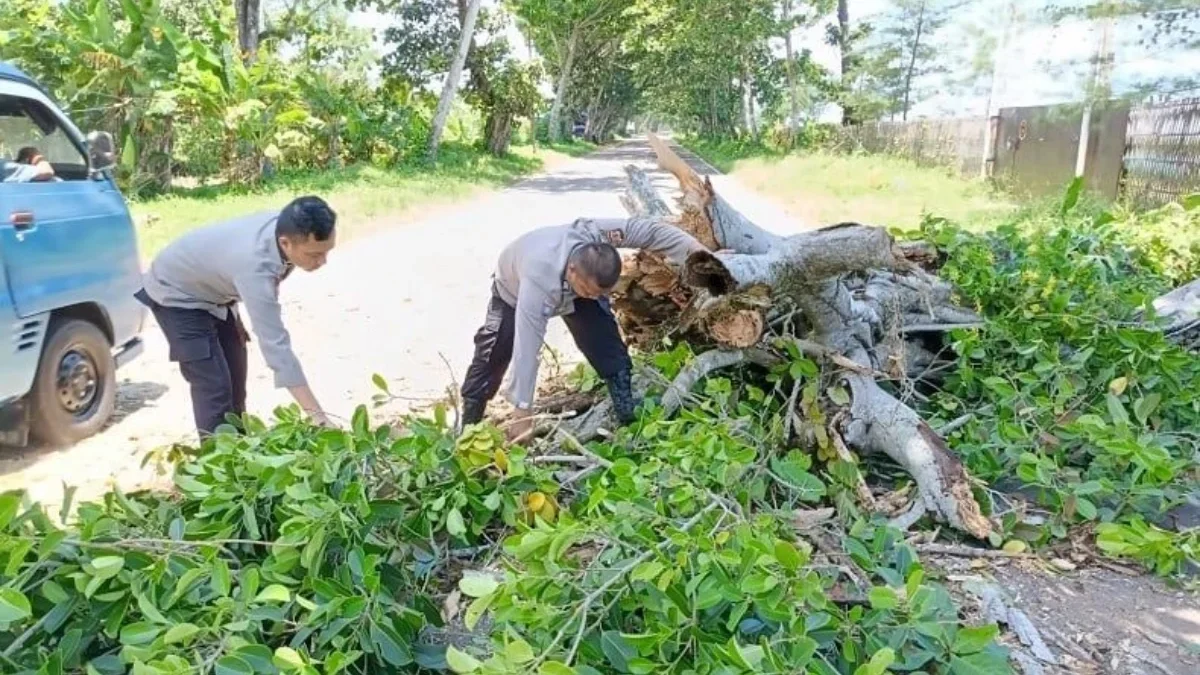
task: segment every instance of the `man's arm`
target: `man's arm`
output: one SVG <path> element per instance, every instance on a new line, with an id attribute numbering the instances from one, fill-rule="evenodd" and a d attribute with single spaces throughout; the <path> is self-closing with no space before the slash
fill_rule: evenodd
<path id="1" fill-rule="evenodd" d="M 35 170 L 33 181 L 44 181 L 55 177 L 55 172 L 52 165 L 42 155 L 38 154 L 32 159 L 31 164 Z"/>
<path id="2" fill-rule="evenodd" d="M 1 178 L 3 182 L 18 183 L 44 181 L 54 177 L 53 167 L 46 160 L 42 160 L 37 164 L 21 164 L 14 162 L 4 161 L 0 169 Z"/>
<path id="3" fill-rule="evenodd" d="M 509 438 L 515 439 L 527 433 L 532 425 L 530 418 L 536 389 L 540 353 L 547 326 L 547 318 L 543 310 L 546 303 L 544 294 L 529 283 L 523 283 L 520 288 L 515 311 L 514 349 L 510 382 L 506 396 L 516 410 L 516 420 L 508 431 Z"/>
<path id="4" fill-rule="evenodd" d="M 649 250 L 662 255 L 676 265 L 682 265 L 693 251 L 707 250 L 700 242 L 679 228 L 664 223 L 657 219 L 642 217 L 635 217 L 627 219 L 596 219 L 591 221 L 605 236 L 606 240 L 620 248 Z"/>
<path id="5" fill-rule="evenodd" d="M 235 280 L 235 285 L 245 306 L 254 332 L 265 360 L 273 372 L 276 388 L 286 388 L 303 410 L 318 424 L 327 424 L 328 420 L 315 396 L 309 387 L 301 365 L 291 348 L 290 336 L 283 323 L 281 306 L 278 300 L 276 280 L 267 272 L 257 272 Z"/>

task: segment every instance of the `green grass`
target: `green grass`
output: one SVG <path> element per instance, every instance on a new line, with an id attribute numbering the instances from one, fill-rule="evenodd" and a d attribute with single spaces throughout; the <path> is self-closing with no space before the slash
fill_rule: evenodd
<path id="1" fill-rule="evenodd" d="M 465 146 L 443 145 L 437 166 L 416 162 L 389 169 L 361 164 L 342 169 L 281 175 L 256 186 L 226 184 L 177 189 L 164 196 L 133 202 L 131 206 L 138 229 L 140 251 L 148 259 L 177 237 L 193 228 L 263 210 L 279 208 L 298 195 L 315 194 L 327 199 L 339 215 L 339 229 L 342 239 L 353 238 L 378 227 L 397 224 L 417 214 L 415 210 L 469 199 L 482 190 L 503 186 L 571 156 L 583 156 L 596 148 L 592 144 L 568 143 L 540 147 L 518 146 L 506 157 L 498 158 Z"/>
<path id="2" fill-rule="evenodd" d="M 988 229 L 1014 210 L 1013 203 L 983 182 L 963 179 L 944 169 L 920 167 L 909 161 L 885 156 L 840 155 L 823 152 L 783 153 L 752 144 L 690 140 L 685 145 L 722 171 L 735 177 L 747 187 L 772 198 L 788 210 L 807 221 L 822 224 L 850 221 L 912 230 L 919 225 L 925 212 L 944 217 L 971 229 Z"/>

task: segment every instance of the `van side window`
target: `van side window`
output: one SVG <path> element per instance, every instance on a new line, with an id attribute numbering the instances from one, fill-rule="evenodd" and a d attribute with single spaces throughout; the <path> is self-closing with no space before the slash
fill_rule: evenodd
<path id="1" fill-rule="evenodd" d="M 14 162 L 26 162 L 29 149 L 33 149 L 53 166 L 56 178 L 60 180 L 84 180 L 88 178 L 87 158 L 58 124 L 58 118 L 38 100 L 0 93 L 0 161 L 7 165 Z"/>

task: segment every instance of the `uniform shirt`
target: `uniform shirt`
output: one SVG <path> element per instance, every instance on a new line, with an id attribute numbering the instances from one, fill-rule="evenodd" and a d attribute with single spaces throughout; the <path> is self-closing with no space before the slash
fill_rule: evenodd
<path id="1" fill-rule="evenodd" d="M 17 183 L 32 182 L 37 176 L 39 172 L 38 168 L 34 165 L 26 164 L 0 159 L 0 182 L 8 182 Z"/>
<path id="2" fill-rule="evenodd" d="M 240 218 L 191 231 L 173 242 L 156 257 L 145 276 L 144 288 L 150 298 L 162 306 L 207 311 L 220 320 L 226 320 L 231 305 L 239 301 L 243 302 L 265 361 L 274 373 L 275 385 L 283 389 L 307 384 L 300 362 L 293 352 L 289 334 L 283 324 L 281 307 L 278 297 L 278 285 L 291 272 L 292 265 L 284 261 L 275 232 L 277 212 L 268 212 Z"/>
<path id="3" fill-rule="evenodd" d="M 506 396 L 516 408 L 530 409 L 535 394 L 540 352 L 549 318 L 573 313 L 576 296 L 565 278 L 568 259 L 575 247 L 590 242 L 609 243 L 618 248 L 644 249 L 660 253 L 676 264 L 682 264 L 693 250 L 706 250 L 699 242 L 681 230 L 649 218 L 580 219 L 570 224 L 537 229 L 523 235 L 503 250 L 494 278 L 496 295 L 515 308 L 515 329 L 513 363 Z"/>

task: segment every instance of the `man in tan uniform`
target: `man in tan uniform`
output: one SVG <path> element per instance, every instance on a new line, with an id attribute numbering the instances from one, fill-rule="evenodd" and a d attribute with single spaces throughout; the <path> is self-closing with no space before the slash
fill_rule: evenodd
<path id="1" fill-rule="evenodd" d="M 618 421 L 627 425 L 635 416 L 631 382 L 632 364 L 607 298 L 620 277 L 621 261 L 617 248 L 645 249 L 658 252 L 680 265 L 691 252 L 705 248 L 683 231 L 648 218 L 627 219 L 580 219 L 570 224 L 537 229 L 518 238 L 502 252 L 494 277 L 493 290 L 484 324 L 475 336 L 475 355 L 463 382 L 464 426 L 482 421 L 487 403 L 497 394 L 510 361 L 515 361 L 506 395 L 517 410 L 518 421 L 508 430 L 511 438 L 519 437 L 529 429 L 542 343 L 549 318 L 562 315 L 574 340 L 589 363 L 606 382 Z"/>

